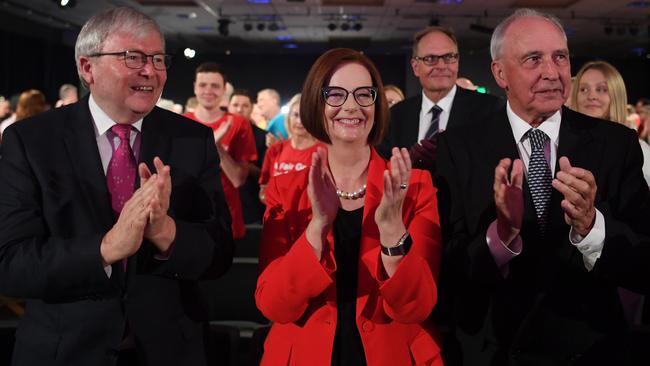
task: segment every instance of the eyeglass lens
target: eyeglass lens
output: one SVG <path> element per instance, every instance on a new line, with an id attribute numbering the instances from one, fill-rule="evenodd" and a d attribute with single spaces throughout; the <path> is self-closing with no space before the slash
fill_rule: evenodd
<path id="1" fill-rule="evenodd" d="M 343 88 L 337 87 L 329 87 L 324 89 L 325 98 L 328 105 L 336 107 L 343 105 L 349 96 L 350 92 Z M 377 93 L 375 89 L 371 87 L 360 87 L 351 92 L 355 100 L 360 106 L 365 107 L 372 105 L 375 101 Z"/>
<path id="2" fill-rule="evenodd" d="M 134 68 L 143 68 L 147 61 L 147 58 L 151 57 L 152 61 L 153 67 L 158 70 L 166 70 L 169 66 L 172 58 L 168 55 L 162 54 L 147 55 L 141 52 L 137 51 L 126 51 L 125 56 L 125 62 L 127 67 Z"/>

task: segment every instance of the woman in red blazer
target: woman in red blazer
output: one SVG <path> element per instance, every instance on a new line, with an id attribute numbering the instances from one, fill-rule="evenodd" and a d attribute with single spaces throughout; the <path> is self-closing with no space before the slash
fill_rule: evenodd
<path id="1" fill-rule="evenodd" d="M 267 211 L 265 217 L 260 257 L 260 272 L 255 296 L 258 308 L 274 323 L 265 342 L 262 365 L 359 366 L 442 365 L 436 329 L 428 318 L 437 300 L 436 289 L 441 251 L 441 239 L 435 192 L 428 172 L 412 169 L 407 149 L 394 149 L 389 163 L 380 158 L 371 146 L 380 142 L 387 125 L 388 109 L 379 73 L 368 57 L 349 49 L 334 49 L 323 54 L 311 68 L 302 90 L 301 119 L 306 129 L 327 146 L 313 154 L 310 169 L 275 177 L 269 183 L 266 194 Z"/>

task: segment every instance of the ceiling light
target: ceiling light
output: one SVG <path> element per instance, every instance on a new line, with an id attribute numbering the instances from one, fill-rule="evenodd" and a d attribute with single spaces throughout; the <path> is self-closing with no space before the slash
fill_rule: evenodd
<path id="1" fill-rule="evenodd" d="M 258 23 L 257 26 L 257 30 L 260 31 L 264 31 L 266 27 L 265 23 Z"/>
<path id="2" fill-rule="evenodd" d="M 191 59 L 195 57 L 196 53 L 196 52 L 194 49 L 190 48 L 185 48 L 183 52 L 184 56 L 188 59 Z"/>
<path id="3" fill-rule="evenodd" d="M 252 30 L 253 29 L 253 25 L 250 23 L 244 23 L 243 27 L 246 32 L 247 30 L 247 32 Z"/>
<path id="4" fill-rule="evenodd" d="M 353 30 L 357 31 L 361 31 L 363 27 L 362 23 L 358 22 L 353 25 Z"/>
<path id="5" fill-rule="evenodd" d="M 76 4 L 76 0 L 54 0 L 57 4 L 59 7 L 64 9 L 67 8 L 71 8 L 75 6 Z"/>
<path id="6" fill-rule="evenodd" d="M 270 31 L 278 31 L 279 28 L 277 23 L 275 22 L 273 22 L 269 24 L 268 29 Z"/>
<path id="7" fill-rule="evenodd" d="M 345 23 L 341 24 L 341 30 L 344 31 L 348 31 L 350 28 L 350 24 L 348 23 Z"/>
<path id="8" fill-rule="evenodd" d="M 337 25 L 336 24 L 332 22 L 333 23 L 329 23 L 327 27 L 330 31 L 335 31 L 337 29 Z"/>

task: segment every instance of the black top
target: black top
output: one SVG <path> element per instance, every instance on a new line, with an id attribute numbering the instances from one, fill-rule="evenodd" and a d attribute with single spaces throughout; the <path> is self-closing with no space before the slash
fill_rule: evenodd
<path id="1" fill-rule="evenodd" d="M 331 366 L 355 366 L 366 365 L 365 355 L 356 322 L 357 276 L 363 213 L 363 207 L 352 211 L 339 209 L 333 228 L 335 248 L 334 253 L 337 266 L 336 274 L 337 296 L 337 324 L 331 362 Z"/>

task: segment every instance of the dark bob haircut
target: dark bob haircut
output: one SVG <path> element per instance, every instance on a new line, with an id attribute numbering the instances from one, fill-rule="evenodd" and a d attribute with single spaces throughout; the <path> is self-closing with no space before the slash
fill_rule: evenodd
<path id="1" fill-rule="evenodd" d="M 375 102 L 375 112 L 374 123 L 367 140 L 370 145 L 377 145 L 382 139 L 387 129 L 389 117 L 389 110 L 384 91 L 384 87 L 379 72 L 373 63 L 368 57 L 357 51 L 345 48 L 337 48 L 328 51 L 319 57 L 312 66 L 305 80 L 302 91 L 302 98 L 300 104 L 300 116 L 303 125 L 308 132 L 317 139 L 327 144 L 331 143 L 325 121 L 325 101 L 321 88 L 328 86 L 331 78 L 334 73 L 340 66 L 351 63 L 356 63 L 366 67 L 371 77 L 373 86 L 377 88 L 377 98 Z"/>

